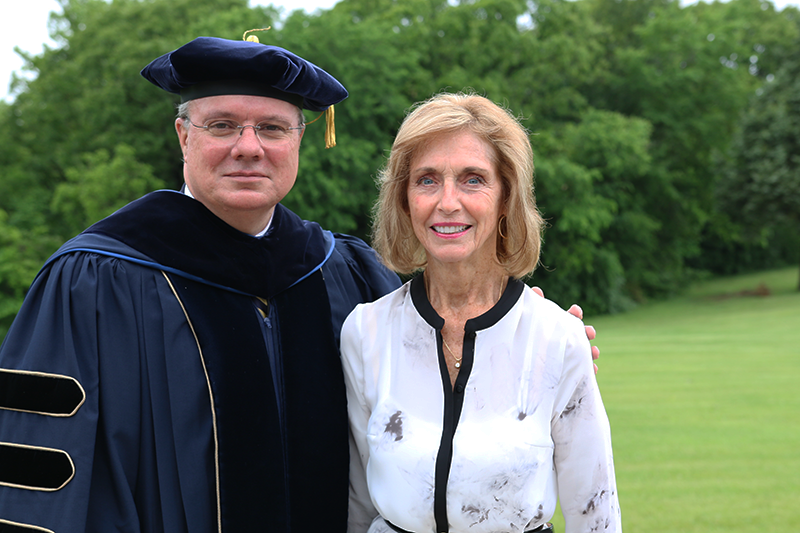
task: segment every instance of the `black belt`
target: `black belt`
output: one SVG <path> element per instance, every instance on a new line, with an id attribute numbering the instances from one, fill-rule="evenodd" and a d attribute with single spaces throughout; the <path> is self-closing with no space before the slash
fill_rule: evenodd
<path id="1" fill-rule="evenodd" d="M 554 531 L 553 524 L 548 523 L 537 527 L 537 528 L 525 531 L 524 533 L 553 533 Z M 399 533 L 412 533 L 396 526 L 387 520 L 383 519 L 390 528 Z"/>

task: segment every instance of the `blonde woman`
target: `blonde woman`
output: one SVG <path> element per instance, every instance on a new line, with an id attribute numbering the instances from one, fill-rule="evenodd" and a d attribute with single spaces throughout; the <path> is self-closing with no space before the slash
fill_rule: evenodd
<path id="1" fill-rule="evenodd" d="M 374 303 L 358 305 L 343 325 L 341 349 L 347 385 L 349 418 L 356 448 L 351 454 L 350 531 L 435 533 L 551 532 L 549 522 L 560 499 L 568 533 L 621 532 L 621 526 L 608 421 L 594 375 L 590 347 L 581 322 L 519 281 L 538 264 L 542 223 L 533 194 L 533 156 L 526 132 L 507 111 L 477 95 L 442 94 L 416 107 L 401 126 L 381 178 L 373 244 L 391 269 L 403 273 L 419 272 L 410 282 Z"/>

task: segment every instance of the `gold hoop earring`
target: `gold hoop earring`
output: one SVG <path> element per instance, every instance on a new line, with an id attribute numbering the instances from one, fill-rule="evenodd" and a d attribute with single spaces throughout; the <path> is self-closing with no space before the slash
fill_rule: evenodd
<path id="1" fill-rule="evenodd" d="M 503 232 L 503 228 L 502 227 L 503 225 L 506 221 L 506 217 L 505 215 L 501 215 L 500 219 L 498 221 L 498 233 L 500 237 L 504 240 L 508 238 L 507 237 Z"/>

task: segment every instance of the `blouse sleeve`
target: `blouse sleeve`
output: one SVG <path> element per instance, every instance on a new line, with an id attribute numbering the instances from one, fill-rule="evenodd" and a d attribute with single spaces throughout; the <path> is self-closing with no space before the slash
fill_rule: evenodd
<path id="1" fill-rule="evenodd" d="M 361 306 L 358 306 L 344 322 L 341 337 L 341 354 L 347 393 L 348 413 L 350 425 L 350 481 L 348 523 L 348 533 L 362 533 L 367 531 L 372 521 L 378 513 L 370 499 L 366 476 L 366 466 L 369 459 L 369 452 L 366 434 L 370 413 L 364 393 L 365 389 L 365 369 L 361 347 Z"/>
<path id="2" fill-rule="evenodd" d="M 563 366 L 556 407 L 552 421 L 552 436 L 554 444 L 554 458 L 558 487 L 558 495 L 565 520 L 565 533 L 582 533 L 588 531 L 621 532 L 621 523 L 612 452 L 609 422 L 602 401 L 593 368 L 589 343 L 578 321 L 570 319 L 570 327 L 566 342 Z"/>

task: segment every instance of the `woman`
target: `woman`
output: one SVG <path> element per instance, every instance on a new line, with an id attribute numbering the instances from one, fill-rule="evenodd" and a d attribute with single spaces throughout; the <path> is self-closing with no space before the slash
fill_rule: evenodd
<path id="1" fill-rule="evenodd" d="M 581 322 L 519 281 L 538 264 L 542 223 L 532 192 L 533 156 L 526 132 L 510 114 L 481 96 L 445 93 L 418 106 L 401 125 L 381 180 L 373 243 L 389 267 L 401 273 L 422 272 L 398 290 L 373 303 L 356 307 L 342 330 L 342 355 L 348 389 L 349 415 L 356 448 L 351 455 L 351 530 L 374 533 L 411 532 L 511 532 L 546 531 L 559 498 L 568 533 L 621 530 L 608 420 L 596 384 L 588 343 Z"/>

